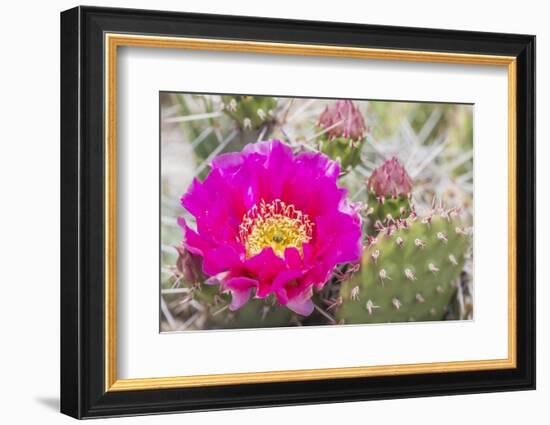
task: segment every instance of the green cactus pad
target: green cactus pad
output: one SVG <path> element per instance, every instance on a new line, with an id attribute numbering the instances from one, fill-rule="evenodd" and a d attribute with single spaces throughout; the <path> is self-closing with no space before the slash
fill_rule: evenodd
<path id="1" fill-rule="evenodd" d="M 257 130 L 265 124 L 273 120 L 273 114 L 277 105 L 276 98 L 264 96 L 222 96 L 223 105 L 224 105 L 223 111 L 237 122 L 239 126 L 242 130 L 248 130 L 252 131 Z"/>
<path id="2" fill-rule="evenodd" d="M 369 226 L 367 230 L 368 235 L 374 233 L 374 225 L 378 220 L 383 223 L 387 223 L 388 216 L 390 216 L 394 219 L 408 217 L 411 211 L 410 199 L 406 196 L 398 196 L 394 198 L 388 198 L 383 201 L 377 199 L 376 195 L 372 192 L 369 192 L 368 198 L 369 218 Z"/>
<path id="3" fill-rule="evenodd" d="M 442 320 L 456 290 L 454 283 L 460 275 L 464 262 L 464 257 L 470 244 L 470 236 L 465 233 L 454 213 L 445 212 L 443 217 L 439 214 L 431 216 L 429 220 L 418 217 L 412 217 L 400 222 L 408 227 L 397 226 L 393 227 L 393 232 L 381 232 L 373 243 L 364 252 L 360 271 L 342 285 L 341 294 L 343 302 L 337 313 L 337 319 L 347 324 Z"/>
<path id="4" fill-rule="evenodd" d="M 201 284 L 196 286 L 193 292 L 193 298 L 201 303 L 206 309 L 208 313 L 208 319 L 212 328 L 229 329 L 243 328 L 276 327 L 291 326 L 297 322 L 296 315 L 287 308 L 278 304 L 272 296 L 264 299 L 251 298 L 246 304 L 236 311 L 232 311 L 228 308 L 231 301 L 231 294 L 220 292 L 220 287 L 216 285 Z"/>
<path id="5" fill-rule="evenodd" d="M 353 168 L 361 162 L 360 152 L 364 140 L 356 141 L 344 137 L 340 137 L 330 140 L 323 136 L 319 139 L 320 151 L 331 158 L 331 159 L 339 161 L 342 171 L 347 171 Z"/>
<path id="6" fill-rule="evenodd" d="M 283 327 L 296 325 L 297 321 L 296 314 L 291 311 L 287 308 L 276 303 L 273 303 L 271 298 L 265 299 L 258 299 L 252 298 L 242 307 L 235 311 L 231 311 L 227 307 L 216 314 L 216 310 L 212 310 L 211 322 L 214 328 L 233 329 L 277 327 Z"/>

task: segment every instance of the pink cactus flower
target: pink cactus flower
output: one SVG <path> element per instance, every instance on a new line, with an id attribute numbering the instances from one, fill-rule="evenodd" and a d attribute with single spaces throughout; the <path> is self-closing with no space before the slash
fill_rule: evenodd
<path id="1" fill-rule="evenodd" d="M 374 193 L 376 197 L 381 199 L 388 198 L 395 198 L 398 196 L 403 196 L 407 197 L 410 195 L 412 188 L 412 182 L 409 176 L 396 157 L 392 157 L 391 159 L 384 162 L 381 166 L 374 170 L 367 183 L 368 189 Z"/>
<path id="2" fill-rule="evenodd" d="M 349 100 L 340 100 L 326 107 L 319 120 L 319 125 L 326 130 L 327 137 L 331 140 L 340 137 L 355 140 L 362 140 L 367 129 L 363 117 L 355 105 Z"/>
<path id="3" fill-rule="evenodd" d="M 202 183 L 195 179 L 181 199 L 182 204 L 196 219 L 196 230 L 191 229 L 182 217 L 178 221 L 184 231 L 183 245 L 192 253 L 203 258 L 203 273 L 211 277 L 207 283 L 220 285 L 222 291 L 232 293 L 230 309 L 235 310 L 244 305 L 250 297 L 263 298 L 273 294 L 280 304 L 301 315 L 308 316 L 313 310 L 312 293 L 323 287 L 337 264 L 359 261 L 361 251 L 361 220 L 355 208 L 347 199 L 347 191 L 337 186 L 338 164 L 320 153 L 305 152 L 294 155 L 290 147 L 277 140 L 248 144 L 242 152 L 223 154 L 213 160 L 211 171 Z"/>

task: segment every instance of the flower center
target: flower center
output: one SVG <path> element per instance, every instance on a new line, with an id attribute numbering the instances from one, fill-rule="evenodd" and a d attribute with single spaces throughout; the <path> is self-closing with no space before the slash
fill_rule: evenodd
<path id="1" fill-rule="evenodd" d="M 307 215 L 295 209 L 294 205 L 288 205 L 277 199 L 268 204 L 263 200 L 258 204 L 254 205 L 244 216 L 239 229 L 239 239 L 245 246 L 247 258 L 260 254 L 263 248 L 270 246 L 278 257 L 284 257 L 284 252 L 286 248 L 292 247 L 297 248 L 303 255 L 302 244 L 310 241 L 312 237 L 313 224 Z"/>

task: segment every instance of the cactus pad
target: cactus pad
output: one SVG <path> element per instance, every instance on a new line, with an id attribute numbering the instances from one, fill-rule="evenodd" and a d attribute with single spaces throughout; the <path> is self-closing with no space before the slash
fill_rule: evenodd
<path id="1" fill-rule="evenodd" d="M 344 137 L 338 137 L 331 140 L 323 136 L 319 140 L 320 151 L 331 158 L 338 161 L 340 164 L 342 171 L 348 171 L 353 168 L 361 162 L 360 154 L 362 145 L 364 141 L 364 139 L 357 141 Z"/>
<path id="2" fill-rule="evenodd" d="M 365 249 L 360 270 L 349 280 L 343 283 L 341 289 L 342 303 L 337 313 L 337 318 L 344 323 L 377 323 L 438 320 L 442 319 L 456 290 L 454 283 L 460 275 L 464 261 L 464 257 L 470 244 L 470 237 L 460 224 L 455 210 L 440 211 L 423 218 L 418 217 L 413 213 L 405 220 L 392 220 Z"/>
<path id="3" fill-rule="evenodd" d="M 374 224 L 378 221 L 383 223 L 387 221 L 388 216 L 395 218 L 403 218 L 409 216 L 411 209 L 410 200 L 408 196 L 402 196 L 392 197 L 382 200 L 378 199 L 374 193 L 370 191 L 368 198 L 369 220 L 372 225 L 369 226 L 368 233 L 371 234 L 374 230 Z"/>
<path id="4" fill-rule="evenodd" d="M 224 112 L 236 121 L 242 130 L 257 130 L 263 125 L 273 120 L 274 111 L 277 105 L 276 98 L 264 96 L 222 96 Z"/>

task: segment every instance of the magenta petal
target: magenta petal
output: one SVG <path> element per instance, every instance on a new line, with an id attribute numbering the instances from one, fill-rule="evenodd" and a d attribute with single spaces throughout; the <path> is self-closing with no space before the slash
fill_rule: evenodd
<path id="1" fill-rule="evenodd" d="M 213 276 L 212 276 L 204 281 L 205 284 L 213 286 L 214 285 L 221 285 L 225 279 L 228 273 L 226 272 Z"/>
<path id="2" fill-rule="evenodd" d="M 247 303 L 251 296 L 252 288 L 246 289 L 237 289 L 231 291 L 232 299 L 229 308 L 232 312 L 233 311 L 237 310 Z"/>
<path id="3" fill-rule="evenodd" d="M 311 299 L 302 300 L 296 299 L 294 300 L 289 300 L 286 307 L 298 314 L 304 316 L 308 316 L 312 313 L 314 309 L 314 305 Z"/>
<path id="4" fill-rule="evenodd" d="M 243 164 L 243 158 L 240 152 L 233 152 L 231 153 L 227 153 L 220 155 L 213 159 L 211 163 L 211 168 L 228 169 L 234 169 Z"/>
<path id="5" fill-rule="evenodd" d="M 229 305 L 230 310 L 234 311 L 238 309 L 244 305 L 249 299 L 251 295 L 253 288 L 257 287 L 258 282 L 256 280 L 244 277 L 240 277 L 236 278 L 231 278 L 224 282 L 224 287 L 230 290 L 232 295 L 232 300 L 230 306 Z"/>
<path id="6" fill-rule="evenodd" d="M 195 232 L 190 228 L 187 225 L 185 221 L 181 216 L 177 220 L 179 225 L 183 228 L 184 232 L 183 244 L 188 250 L 194 254 L 203 256 L 208 247 L 208 243 Z"/>
<path id="7" fill-rule="evenodd" d="M 271 281 L 282 271 L 286 268 L 284 260 L 276 255 L 271 247 L 266 247 L 259 254 L 244 261 L 244 265 L 249 272 L 254 275 L 259 277 L 261 281 Z"/>
<path id="8" fill-rule="evenodd" d="M 302 276 L 303 272 L 300 270 L 287 270 L 282 272 L 274 279 L 273 284 L 273 289 L 275 290 L 283 287 L 290 282 Z"/>
<path id="9" fill-rule="evenodd" d="M 240 258 L 237 252 L 229 245 L 225 245 L 211 249 L 205 252 L 203 264 L 203 270 L 208 275 L 215 275 L 239 266 L 240 262 Z"/>
<path id="10" fill-rule="evenodd" d="M 263 141 L 255 143 L 248 144 L 243 150 L 243 154 L 247 155 L 254 154 L 258 154 L 270 161 L 272 151 L 280 147 L 284 149 L 292 155 L 292 150 L 288 145 L 284 144 L 278 139 L 273 139 L 269 141 Z"/>
<path id="11" fill-rule="evenodd" d="M 290 248 L 286 248 L 284 253 L 286 262 L 288 267 L 291 269 L 300 269 L 302 266 L 302 258 L 300 253 L 297 248 L 293 247 L 288 247 Z"/>
<path id="12" fill-rule="evenodd" d="M 271 283 L 268 281 L 262 281 L 264 282 L 260 282 L 258 289 L 256 293 L 256 297 L 262 299 L 272 294 L 273 293 Z"/>
<path id="13" fill-rule="evenodd" d="M 360 220 L 356 214 L 352 215 L 336 212 L 332 214 L 323 216 L 317 218 L 316 227 L 318 240 L 324 241 L 324 244 L 318 246 L 317 253 L 322 252 L 324 256 L 335 264 L 357 261 L 361 254 L 361 233 Z"/>
<path id="14" fill-rule="evenodd" d="M 258 281 L 254 279 L 243 277 L 238 277 L 234 278 L 231 278 L 225 281 L 224 282 L 224 287 L 234 290 L 240 290 L 255 287 L 258 285 Z"/>
<path id="15" fill-rule="evenodd" d="M 302 245 L 303 257 L 303 263 L 306 264 L 311 264 L 314 254 L 314 249 L 311 243 L 305 243 Z"/>
<path id="16" fill-rule="evenodd" d="M 181 200 L 181 204 L 185 207 L 188 212 L 194 216 L 197 216 L 203 213 L 204 210 L 209 208 L 211 204 L 209 197 L 205 196 L 203 192 L 203 186 L 197 179 L 193 179 L 193 180 L 186 193 L 182 196 Z"/>
<path id="17" fill-rule="evenodd" d="M 297 163 L 302 163 L 309 168 L 315 170 L 322 171 L 317 176 L 322 178 L 335 179 L 339 176 L 340 171 L 340 167 L 338 162 L 332 160 L 328 157 L 318 152 L 303 152 L 298 155 L 296 159 Z"/>
<path id="18" fill-rule="evenodd" d="M 304 272 L 301 270 L 287 270 L 282 272 L 275 278 L 273 282 L 272 289 L 275 293 L 280 304 L 284 305 L 288 303 L 289 299 L 292 295 L 293 289 L 299 284 L 296 280 L 302 276 Z M 295 287 L 291 287 L 287 288 L 286 285 L 293 286 Z"/>

